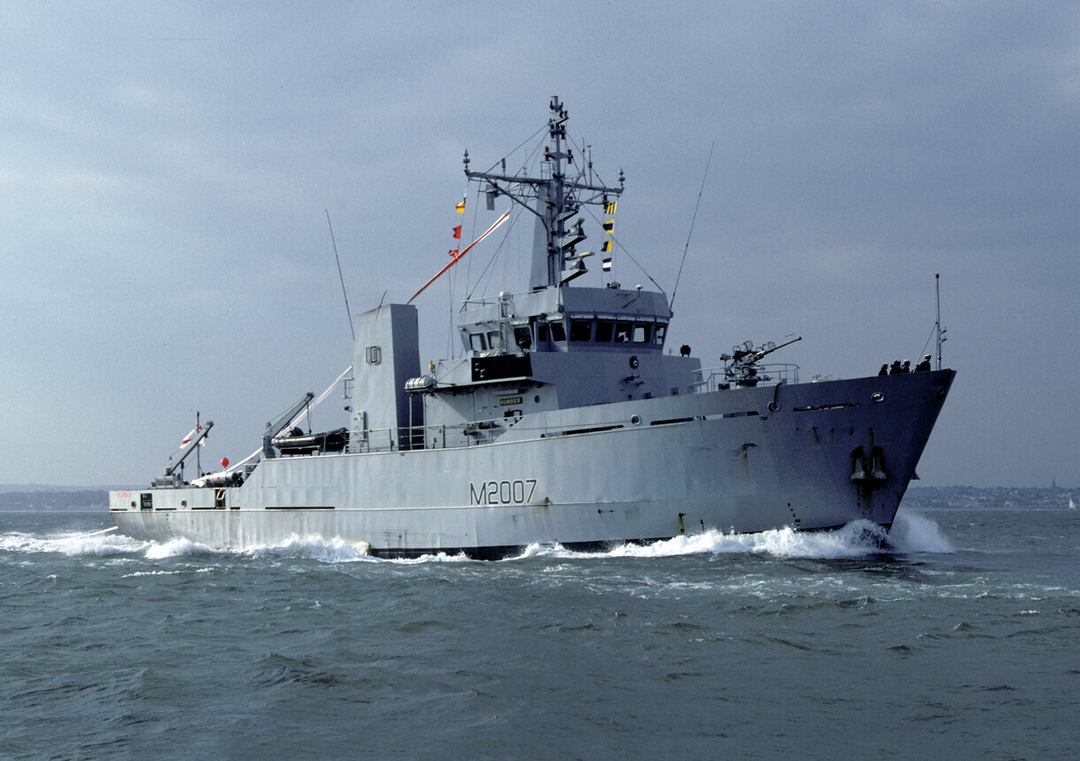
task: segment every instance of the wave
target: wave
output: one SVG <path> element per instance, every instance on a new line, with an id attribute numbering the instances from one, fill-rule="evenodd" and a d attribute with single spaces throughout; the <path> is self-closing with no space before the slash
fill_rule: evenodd
<path id="1" fill-rule="evenodd" d="M 320 536 L 293 536 L 282 544 L 256 547 L 244 550 L 239 554 L 262 557 L 300 558 L 329 563 L 366 562 L 377 563 L 415 564 L 434 562 L 458 562 L 469 561 L 464 555 L 450 555 L 443 553 L 422 556 L 417 558 L 402 558 L 392 559 L 375 557 L 370 554 L 370 545 L 366 542 L 350 542 L 340 538 L 327 539 Z"/>
<path id="2" fill-rule="evenodd" d="M 953 553 L 953 547 L 934 522 L 921 516 L 900 514 L 889 532 L 869 521 L 855 521 L 837 530 L 814 532 L 799 532 L 789 527 L 752 534 L 725 533 L 716 529 L 645 544 L 622 544 L 607 550 L 595 552 L 574 551 L 558 545 L 531 545 L 517 558 L 538 557 L 571 558 L 604 557 L 629 557 L 646 558 L 704 554 L 753 554 L 784 558 L 841 559 L 907 553 Z"/>
<path id="3" fill-rule="evenodd" d="M 531 545 L 509 561 L 531 558 L 656 558 L 692 555 L 751 554 L 785 558 L 842 559 L 901 553 L 951 553 L 955 550 L 935 522 L 919 515 L 900 513 L 890 532 L 868 521 L 856 521 L 834 531 L 801 532 L 786 528 L 751 534 L 740 534 L 711 530 L 645 544 L 626 543 L 593 552 L 571 550 L 559 545 Z M 0 552 L 59 553 L 71 556 L 142 556 L 149 560 L 201 555 L 312 560 L 325 563 L 346 563 L 363 562 L 409 564 L 457 562 L 473 562 L 461 554 L 452 555 L 441 553 L 406 559 L 375 558 L 370 553 L 366 542 L 351 542 L 338 538 L 294 535 L 282 543 L 235 550 L 216 549 L 185 539 L 176 539 L 166 542 L 146 542 L 107 532 L 67 533 L 43 536 L 21 533 L 0 534 Z"/>
<path id="4" fill-rule="evenodd" d="M 78 533 L 66 532 L 41 536 L 18 532 L 0 535 L 0 551 L 7 552 L 40 553 L 56 553 L 72 556 L 100 556 L 126 555 L 143 548 L 147 544 L 116 533 L 95 532 L 89 533 Z"/>
<path id="5" fill-rule="evenodd" d="M 406 559 L 385 559 L 372 556 L 367 542 L 352 542 L 339 538 L 327 538 L 316 535 L 294 535 L 280 543 L 254 546 L 241 549 L 217 549 L 185 539 L 175 539 L 164 543 L 146 542 L 145 556 L 149 559 L 162 559 L 170 557 L 204 555 L 274 559 L 299 559 L 312 560 L 330 564 L 358 562 L 415 564 L 429 562 L 459 562 L 469 560 L 463 555 L 438 554 Z"/>
<path id="6" fill-rule="evenodd" d="M 945 554 L 955 553 L 954 547 L 935 522 L 922 516 L 903 511 L 897 515 L 888 537 L 889 544 L 901 552 L 915 552 Z"/>
<path id="7" fill-rule="evenodd" d="M 592 552 L 571 550 L 557 544 L 531 545 L 508 561 L 537 557 L 568 558 L 636 557 L 655 558 L 704 554 L 754 553 L 778 557 L 845 558 L 863 557 L 888 551 L 889 538 L 881 527 L 866 521 L 857 521 L 835 531 L 808 533 L 786 528 L 754 534 L 726 534 L 720 531 L 708 531 L 645 544 L 623 543 L 601 551 Z M 381 558 L 370 555 L 368 543 L 351 542 L 338 538 L 293 535 L 283 543 L 251 547 L 240 550 L 217 550 L 186 540 L 179 539 L 161 544 L 151 543 L 146 550 L 146 558 L 155 559 L 183 555 L 215 554 L 258 558 L 303 559 L 329 563 L 354 563 L 359 562 L 410 565 L 418 564 L 475 562 L 463 554 L 436 553 L 414 558 Z M 903 551 L 920 551 L 916 547 L 921 536 L 933 536 L 937 525 L 923 519 L 930 526 L 905 534 Z"/>

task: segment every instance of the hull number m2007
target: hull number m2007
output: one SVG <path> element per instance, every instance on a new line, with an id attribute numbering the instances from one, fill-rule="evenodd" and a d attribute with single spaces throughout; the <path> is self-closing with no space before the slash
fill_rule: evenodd
<path id="1" fill-rule="evenodd" d="M 517 479 L 519 480 L 486 481 L 476 484 L 470 481 L 470 505 L 501 505 L 524 504 L 531 502 L 537 483 L 537 479 Z"/>

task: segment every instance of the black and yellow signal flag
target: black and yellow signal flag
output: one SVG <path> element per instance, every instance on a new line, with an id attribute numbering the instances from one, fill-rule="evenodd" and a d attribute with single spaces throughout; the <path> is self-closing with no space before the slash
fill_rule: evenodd
<path id="1" fill-rule="evenodd" d="M 603 272 L 610 272 L 612 268 L 612 260 L 611 256 L 612 248 L 612 239 L 615 221 L 612 217 L 602 224 L 603 230 L 607 237 L 603 242 L 601 250 L 603 254 L 602 265 Z M 605 214 L 610 217 L 614 216 L 616 212 L 617 204 L 616 200 L 605 203 Z"/>

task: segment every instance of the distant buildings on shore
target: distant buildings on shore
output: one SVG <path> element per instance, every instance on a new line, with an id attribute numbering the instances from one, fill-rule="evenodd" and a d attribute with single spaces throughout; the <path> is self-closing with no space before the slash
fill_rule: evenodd
<path id="1" fill-rule="evenodd" d="M 1080 504 L 1080 488 L 1067 489 L 1055 485 L 1050 487 L 996 487 L 982 488 L 962 486 L 942 487 L 927 487 L 913 486 L 909 488 L 902 502 L 902 507 L 930 509 L 939 508 L 1025 508 L 1042 509 L 1068 508 L 1070 499 Z"/>
<path id="2" fill-rule="evenodd" d="M 108 489 L 64 490 L 51 490 L 47 488 L 22 491 L 0 491 L 0 511 L 108 511 Z"/>

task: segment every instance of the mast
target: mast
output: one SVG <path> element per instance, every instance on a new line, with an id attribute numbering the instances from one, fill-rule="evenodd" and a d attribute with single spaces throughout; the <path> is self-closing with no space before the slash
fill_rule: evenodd
<path id="1" fill-rule="evenodd" d="M 545 149 L 541 177 L 505 174 L 505 160 L 502 160 L 502 173 L 474 172 L 468 169 L 470 160 L 466 151 L 464 161 L 466 178 L 486 184 L 487 207 L 494 210 L 494 199 L 503 195 L 536 215 L 530 284 L 533 290 L 557 287 L 587 272 L 581 256 L 575 256 L 577 244 L 585 240 L 581 218 L 573 219 L 585 204 L 605 205 L 610 197 L 618 197 L 624 190 L 624 175 L 620 172 L 618 188 L 592 183 L 583 168 L 568 178 L 575 169 L 573 152 L 566 138 L 567 113 L 557 95 L 550 100 L 549 134 L 550 144 Z"/>
<path id="2" fill-rule="evenodd" d="M 946 329 L 942 328 L 940 314 L 940 274 L 936 272 L 935 277 L 936 303 L 936 321 L 935 325 L 936 335 L 936 370 L 942 369 L 942 345 L 946 339 L 945 337 Z"/>

